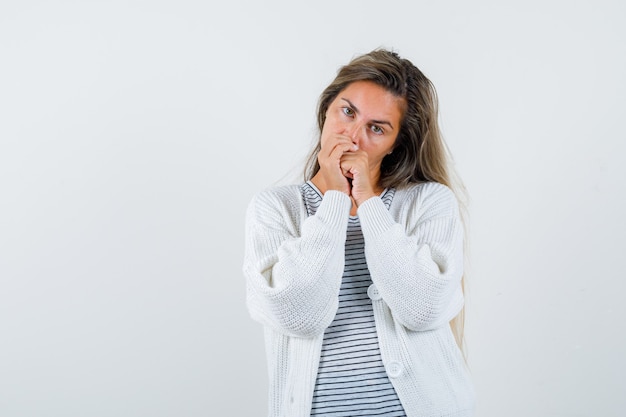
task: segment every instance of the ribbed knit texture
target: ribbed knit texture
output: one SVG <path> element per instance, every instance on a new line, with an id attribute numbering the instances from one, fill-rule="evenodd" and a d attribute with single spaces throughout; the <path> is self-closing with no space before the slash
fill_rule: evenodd
<path id="1" fill-rule="evenodd" d="M 367 293 L 367 289 L 372 283 L 367 266 L 364 253 L 364 242 L 358 216 L 349 218 L 345 248 L 345 266 L 339 296 L 339 307 L 334 319 L 324 334 L 320 361 L 312 405 L 311 416 L 341 417 L 362 416 L 375 416 L 402 417 L 406 415 L 395 391 L 387 375 L 381 356 L 376 332 L 372 302 Z M 311 182 L 301 185 L 308 216 L 315 215 L 323 197 Z M 389 189 L 384 191 L 381 197 L 387 208 L 391 203 L 395 190 Z"/>
<path id="2" fill-rule="evenodd" d="M 460 283 L 463 270 L 463 235 L 456 200 L 449 189 L 437 183 L 425 183 L 396 191 L 389 209 L 380 198 L 374 197 L 361 204 L 358 211 L 364 242 L 365 255 L 372 283 L 368 290 L 373 309 L 382 363 L 407 415 L 411 417 L 467 417 L 473 414 L 474 394 L 467 370 L 448 324 L 464 304 Z M 348 196 L 336 191 L 326 191 L 315 215 L 309 216 L 298 185 L 274 188 L 260 193 L 251 201 L 247 212 L 244 272 L 247 279 L 247 303 L 252 317 L 264 324 L 269 378 L 268 416 L 310 417 L 324 333 L 337 314 L 345 259 L 345 246 L 351 201 Z"/>

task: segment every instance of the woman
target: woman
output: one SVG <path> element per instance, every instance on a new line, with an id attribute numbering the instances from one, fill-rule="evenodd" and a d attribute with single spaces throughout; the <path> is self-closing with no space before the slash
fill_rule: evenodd
<path id="1" fill-rule="evenodd" d="M 463 357 L 452 331 L 451 321 L 462 312 L 463 228 L 457 200 L 451 190 L 445 145 L 438 129 L 436 94 L 431 82 L 409 61 L 388 50 L 377 50 L 351 60 L 321 95 L 318 109 L 319 141 L 305 168 L 305 184 L 275 187 L 257 194 L 247 209 L 244 270 L 247 280 L 247 304 L 252 317 L 264 325 L 270 383 L 269 416 L 472 416 L 474 397 Z"/>

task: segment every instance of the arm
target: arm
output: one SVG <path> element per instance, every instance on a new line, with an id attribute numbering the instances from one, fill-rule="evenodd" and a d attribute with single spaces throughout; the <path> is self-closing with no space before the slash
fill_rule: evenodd
<path id="1" fill-rule="evenodd" d="M 372 280 L 397 321 L 411 330 L 429 330 L 448 323 L 461 309 L 463 302 L 461 279 L 463 272 L 463 229 L 455 196 L 447 187 L 436 183 L 427 183 L 409 191 L 398 215 L 401 224 L 396 222 L 379 198 L 368 199 L 358 209 L 365 241 L 365 253 Z"/>
<path id="2" fill-rule="evenodd" d="M 314 217 L 310 216 L 299 223 L 298 205 L 285 194 L 270 192 L 261 193 L 253 199 L 248 208 L 246 219 L 246 240 L 244 260 L 244 271 L 247 289 L 247 304 L 252 317 L 282 333 L 303 337 L 321 334 L 332 321 L 338 307 L 338 296 L 344 265 L 344 249 L 347 224 L 351 202 L 348 196 L 338 191 L 327 191 Z"/>

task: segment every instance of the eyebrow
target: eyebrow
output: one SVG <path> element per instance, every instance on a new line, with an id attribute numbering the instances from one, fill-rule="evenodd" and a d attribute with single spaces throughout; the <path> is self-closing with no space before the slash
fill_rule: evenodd
<path id="1" fill-rule="evenodd" d="M 372 120 L 371 122 L 375 124 L 384 124 L 388 125 L 391 129 L 395 129 L 389 121 L 381 120 Z M 341 99 L 348 103 L 351 108 L 358 114 L 359 112 L 358 108 L 349 100 L 345 98 L 342 97 Z"/>

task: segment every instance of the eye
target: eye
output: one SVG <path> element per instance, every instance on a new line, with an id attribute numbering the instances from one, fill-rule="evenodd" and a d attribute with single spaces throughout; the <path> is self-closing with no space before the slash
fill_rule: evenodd
<path id="1" fill-rule="evenodd" d="M 372 132 L 378 135 L 380 135 L 384 133 L 384 131 L 380 126 L 376 125 L 371 125 L 370 129 L 371 129 Z"/>
<path id="2" fill-rule="evenodd" d="M 355 114 L 354 110 L 349 107 L 342 107 L 342 110 L 345 115 L 349 117 L 353 117 Z"/>

